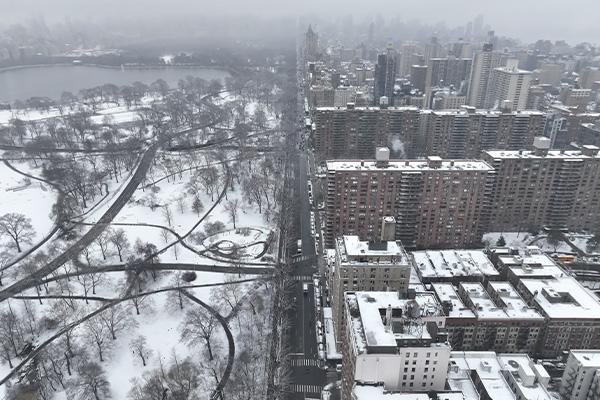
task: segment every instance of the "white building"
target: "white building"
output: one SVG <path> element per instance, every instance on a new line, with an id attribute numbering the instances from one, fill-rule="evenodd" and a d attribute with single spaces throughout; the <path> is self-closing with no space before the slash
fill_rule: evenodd
<path id="1" fill-rule="evenodd" d="M 485 352 L 452 352 L 449 362 L 448 375 L 448 385 L 451 390 L 462 392 L 465 400 L 491 399 L 496 400 L 552 400 L 556 399 L 548 391 L 546 387 L 549 381 L 549 376 L 543 366 L 536 364 L 525 354 L 497 354 L 493 352 Z"/>
<path id="2" fill-rule="evenodd" d="M 485 107 L 490 109 L 507 108 L 511 110 L 525 110 L 527 107 L 527 100 L 532 78 L 530 71 L 520 70 L 514 65 L 496 68 L 490 73 L 490 80 L 486 97 Z"/>
<path id="3" fill-rule="evenodd" d="M 416 392 L 439 391 L 444 390 L 450 349 L 443 331 L 445 319 L 440 305 L 433 294 L 428 292 L 416 293 L 413 299 L 400 298 L 395 292 L 347 292 L 345 296 L 346 330 L 343 345 L 342 399 L 351 399 L 353 389 L 355 385 L 382 385 L 385 391 Z"/>
<path id="4" fill-rule="evenodd" d="M 571 350 L 569 354 L 564 372 L 561 380 L 560 393 L 565 399 L 577 400 L 596 399 L 600 398 L 600 351 L 596 350 Z"/>
<path id="5" fill-rule="evenodd" d="M 483 50 L 475 54 L 472 66 L 468 96 L 468 105 L 480 108 L 484 108 L 486 96 L 488 90 L 491 72 L 495 68 L 503 66 L 505 62 L 505 56 L 502 54 L 497 52 L 493 52 L 493 46 L 490 44 L 484 44 Z"/>

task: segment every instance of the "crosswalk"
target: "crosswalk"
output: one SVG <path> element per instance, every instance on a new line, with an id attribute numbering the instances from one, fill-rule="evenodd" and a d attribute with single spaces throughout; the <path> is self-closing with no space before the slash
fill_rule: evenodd
<path id="1" fill-rule="evenodd" d="M 312 367 L 317 367 L 320 365 L 319 364 L 318 360 L 313 359 L 299 358 L 295 358 L 290 361 L 291 366 L 309 367 L 314 366 Z"/>
<path id="2" fill-rule="evenodd" d="M 294 384 L 293 384 L 291 385 L 290 386 L 290 391 L 294 393 L 311 393 L 320 394 L 322 390 L 322 387 L 317 385 Z"/>
<path id="3" fill-rule="evenodd" d="M 308 282 L 312 282 L 313 280 L 312 276 L 310 275 L 294 275 L 293 277 L 292 275 L 292 279 L 296 281 Z"/>
<path id="4" fill-rule="evenodd" d="M 292 262 L 297 263 L 299 263 L 308 260 L 313 257 L 302 255 L 304 256 L 296 255 L 294 256 L 292 256 Z"/>

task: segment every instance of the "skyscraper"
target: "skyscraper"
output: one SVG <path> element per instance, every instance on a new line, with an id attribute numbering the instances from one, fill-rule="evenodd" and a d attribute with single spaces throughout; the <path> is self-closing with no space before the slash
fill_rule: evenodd
<path id="1" fill-rule="evenodd" d="M 395 81 L 397 70 L 397 55 L 394 49 L 389 44 L 385 53 L 378 55 L 377 63 L 375 67 L 374 96 L 374 105 L 380 105 L 380 98 L 384 96 L 388 98 L 388 104 L 393 106 L 394 102 L 393 98 Z"/>
<path id="2" fill-rule="evenodd" d="M 319 50 L 318 45 L 319 38 L 317 33 L 313 31 L 312 27 L 310 24 L 305 35 L 305 61 L 314 61 L 317 59 Z"/>
<path id="3" fill-rule="evenodd" d="M 526 109 L 529 89 L 532 79 L 531 72 L 518 69 L 514 63 L 509 66 L 497 68 L 493 69 L 490 75 L 488 89 L 486 95 L 485 107 L 491 109 L 505 108 L 512 110 L 522 110 Z"/>
<path id="4" fill-rule="evenodd" d="M 488 90 L 490 75 L 493 69 L 503 66 L 505 62 L 505 57 L 500 53 L 493 52 L 493 45 L 489 44 L 484 44 L 483 49 L 475 55 L 473 62 L 468 95 L 468 99 L 469 105 L 479 108 L 484 108 L 486 97 Z"/>

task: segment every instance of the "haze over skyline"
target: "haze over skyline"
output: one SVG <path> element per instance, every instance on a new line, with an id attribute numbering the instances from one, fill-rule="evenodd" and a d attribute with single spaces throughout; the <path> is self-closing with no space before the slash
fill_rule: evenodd
<path id="1" fill-rule="evenodd" d="M 600 35 L 600 27 L 597 23 L 597 17 L 600 13 L 600 3 L 593 0 L 574 0 L 568 3 L 557 0 L 545 0 L 542 8 L 538 2 L 513 0 L 499 2 L 491 0 L 456 0 L 451 2 L 442 0 L 430 0 L 417 3 L 400 0 L 373 0 L 368 2 L 352 0 L 330 0 L 326 2 L 315 0 L 282 3 L 276 0 L 256 0 L 251 2 L 238 0 L 207 1 L 172 0 L 167 2 L 152 0 L 129 0 L 125 3 L 117 0 L 107 0 L 100 2 L 85 0 L 1 0 L 4 21 L 12 22 L 25 21 L 35 16 L 42 16 L 49 21 L 61 20 L 67 17 L 97 20 L 117 18 L 176 17 L 184 10 L 186 16 L 218 14 L 251 14 L 269 17 L 313 14 L 326 17 L 343 16 L 352 13 L 357 20 L 373 17 L 378 14 L 387 17 L 399 16 L 403 21 L 417 20 L 431 24 L 442 22 L 451 27 L 462 26 L 480 14 L 484 16 L 485 23 L 491 25 L 498 35 L 513 37 L 528 42 L 543 39 L 557 40 L 563 39 L 573 44 L 584 41 L 595 42 Z"/>

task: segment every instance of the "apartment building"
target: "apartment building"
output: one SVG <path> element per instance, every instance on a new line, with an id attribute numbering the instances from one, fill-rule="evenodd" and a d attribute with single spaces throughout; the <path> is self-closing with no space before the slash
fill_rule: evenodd
<path id="1" fill-rule="evenodd" d="M 358 235 L 362 241 L 380 237 L 381 222 L 385 216 L 393 216 L 396 220 L 396 240 L 400 240 L 406 248 L 462 248 L 472 246 L 480 242 L 483 230 L 487 225 L 489 185 L 493 170 L 487 163 L 477 160 L 443 160 L 438 157 L 430 157 L 426 160 L 389 160 L 389 151 L 384 148 L 378 150 L 376 159 L 367 161 L 353 160 L 327 161 L 326 236 L 326 247 L 333 248 L 335 238 L 342 235 Z"/>
<path id="2" fill-rule="evenodd" d="M 600 397 L 600 351 L 596 350 L 570 350 L 562 377 L 559 392 L 565 399 L 578 400 L 596 399 Z"/>
<path id="3" fill-rule="evenodd" d="M 550 279 L 521 279 L 520 293 L 526 302 L 537 309 L 545 318 L 544 328 L 538 341 L 537 354 L 542 357 L 557 357 L 564 351 L 572 349 L 600 349 L 600 301 L 595 294 L 585 288 L 573 278 L 567 275 Z"/>
<path id="4" fill-rule="evenodd" d="M 339 342 L 344 328 L 343 313 L 344 293 L 348 291 L 395 291 L 400 295 L 406 297 L 410 280 L 411 268 L 411 261 L 401 243 L 393 240 L 395 234 L 392 217 L 383 222 L 390 224 L 392 240 L 388 241 L 383 240 L 370 242 L 362 241 L 356 236 L 345 236 L 336 238 L 335 253 L 335 262 L 329 272 L 330 286 L 333 290 L 332 297 L 332 308 L 337 341 Z"/>
<path id="5" fill-rule="evenodd" d="M 510 282 L 517 290 L 521 290 L 520 281 L 523 279 L 550 279 L 566 275 L 564 270 L 556 264 L 552 258 L 547 255 L 537 246 L 529 246 L 524 249 L 512 249 L 507 247 L 491 248 L 489 251 L 491 261 L 499 272 L 502 278 Z"/>
<path id="6" fill-rule="evenodd" d="M 462 282 L 486 282 L 489 280 L 499 280 L 500 275 L 490 260 L 482 250 L 452 250 L 428 250 L 411 252 L 410 255 L 414 262 L 415 270 L 421 282 L 425 284 L 436 282 L 447 282 L 455 284 Z"/>
<path id="7" fill-rule="evenodd" d="M 531 354 L 535 353 L 539 335 L 544 326 L 544 317 L 535 309 L 527 305 L 513 286 L 506 282 L 490 282 L 485 286 L 479 282 L 463 282 L 455 286 L 450 283 L 432 283 L 432 289 L 443 306 L 446 317 L 446 327 L 448 334 L 448 340 L 454 350 L 472 351 L 493 350 L 499 352 L 523 352 Z"/>
<path id="8" fill-rule="evenodd" d="M 582 151 L 549 150 L 550 140 L 543 137 L 534 139 L 534 151 L 484 151 L 483 157 L 495 170 L 490 223 L 496 231 L 523 231 L 536 230 L 544 227 L 577 231 L 594 229 L 600 222 L 600 155 L 596 146 L 582 146 Z"/>
<path id="9" fill-rule="evenodd" d="M 417 151 L 419 127 L 419 110 L 415 107 L 392 107 L 388 108 L 370 107 L 356 107 L 351 104 L 344 108 L 322 107 L 314 110 L 315 135 L 313 139 L 317 157 L 322 160 L 345 158 L 372 158 L 377 146 L 386 146 L 394 144 L 397 155 L 404 157 L 413 157 Z"/>
<path id="10" fill-rule="evenodd" d="M 443 330 L 445 319 L 440 305 L 432 293 L 415 293 L 414 298 L 400 298 L 396 292 L 347 292 L 345 296 L 345 337 L 343 341 L 342 399 L 352 399 L 352 392 L 355 385 L 382 385 L 385 391 L 416 392 L 441 391 L 445 388 L 450 348 L 446 342 L 446 337 Z"/>
<path id="11" fill-rule="evenodd" d="M 477 110 L 472 107 L 464 107 L 460 110 L 421 111 L 420 121 L 423 139 L 425 143 L 425 154 L 439 156 L 443 158 L 480 158 L 482 150 L 501 149 L 519 150 L 530 148 L 536 136 L 543 135 L 545 123 L 545 115 L 538 111 L 511 112 L 506 110 L 500 111 Z"/>
<path id="12" fill-rule="evenodd" d="M 488 88 L 486 95 L 485 108 L 492 109 L 504 108 L 512 110 L 525 110 L 527 106 L 527 100 L 532 78 L 530 71 L 521 70 L 517 68 L 516 63 L 513 65 L 496 68 L 492 71 Z"/>
<path id="13" fill-rule="evenodd" d="M 532 145 L 535 136 L 544 135 L 545 115 L 537 111 L 516 112 L 476 110 L 471 107 L 464 107 L 459 110 L 420 110 L 416 107 L 358 107 L 351 105 L 346 108 L 317 108 L 314 112 L 315 131 L 313 140 L 317 156 L 320 160 L 347 158 L 371 158 L 377 146 L 390 146 L 394 152 L 394 156 L 411 158 L 423 154 L 448 158 L 480 158 L 482 150 L 500 149 L 515 150 L 529 149 Z"/>
<path id="14" fill-rule="evenodd" d="M 472 65 L 468 95 L 469 105 L 479 108 L 483 108 L 489 88 L 490 75 L 494 69 L 505 65 L 507 61 L 507 57 L 501 53 L 493 51 L 493 44 L 487 43 L 483 45 L 483 49 L 475 54 Z"/>

